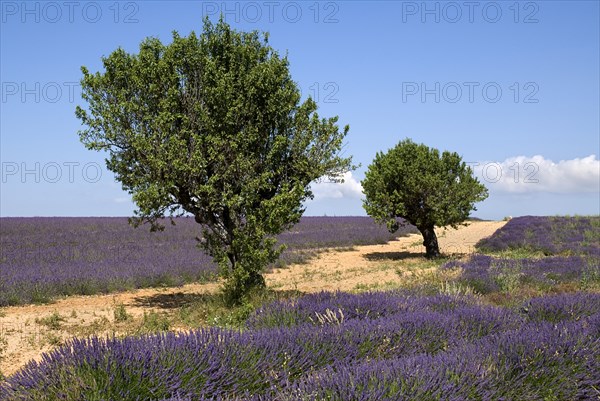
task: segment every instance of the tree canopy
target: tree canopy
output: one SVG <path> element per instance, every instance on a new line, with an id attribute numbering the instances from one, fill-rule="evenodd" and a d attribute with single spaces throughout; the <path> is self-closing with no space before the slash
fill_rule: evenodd
<path id="1" fill-rule="evenodd" d="M 472 169 L 465 164 L 457 153 L 448 151 L 440 152 L 423 144 L 417 144 L 406 138 L 386 153 L 379 152 L 368 169 L 362 184 L 366 198 L 363 202 L 363 206 L 368 214 L 380 223 L 386 223 L 391 232 L 398 230 L 398 218 L 402 218 L 419 229 L 423 236 L 427 257 L 437 257 L 440 253 L 434 227 L 450 225 L 455 228 L 467 219 L 471 211 L 476 210 L 475 204 L 487 198 L 487 189 L 473 175 Z"/>
<path id="2" fill-rule="evenodd" d="M 225 291 L 231 300 L 239 300 L 251 287 L 264 285 L 262 269 L 277 258 L 282 249 L 276 246 L 275 235 L 297 223 L 304 211 L 303 201 L 312 197 L 310 183 L 325 176 L 337 181 L 343 172 L 353 168 L 350 157 L 339 155 L 349 126 L 339 129 L 337 117 L 320 119 L 316 103 L 310 98 L 301 103 L 300 90 L 290 75 L 288 59 L 280 56 L 268 43 L 268 34 L 235 31 L 222 19 L 214 25 L 206 18 L 201 36 L 192 33 L 184 38 L 174 31 L 171 44 L 163 44 L 158 38 L 147 38 L 139 45 L 139 54 L 130 54 L 120 48 L 102 59 L 104 71 L 92 73 L 82 66 L 82 94 L 88 108 L 77 107 L 76 114 L 86 128 L 79 131 L 80 139 L 88 149 L 108 152 L 107 166 L 131 195 L 138 208 L 132 221 L 136 225 L 149 221 L 154 229 L 161 229 L 160 217 L 191 214 L 202 227 L 201 244 L 220 266 L 225 281 Z"/>

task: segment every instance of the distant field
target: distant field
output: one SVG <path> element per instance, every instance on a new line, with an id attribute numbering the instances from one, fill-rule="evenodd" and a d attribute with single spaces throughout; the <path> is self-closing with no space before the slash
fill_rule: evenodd
<path id="1" fill-rule="evenodd" d="M 167 223 L 165 232 L 151 233 L 147 227 L 134 228 L 129 226 L 126 218 L 0 218 L 0 306 L 34 302 L 45 302 L 56 296 L 80 294 L 86 295 L 153 286 L 172 286 L 194 281 L 212 279 L 218 270 L 210 257 L 197 247 L 196 237 L 200 235 L 200 227 L 192 218 L 178 218 L 175 227 Z M 377 225 L 368 217 L 306 217 L 289 231 L 279 236 L 279 242 L 288 245 L 288 249 L 282 256 L 277 265 L 302 261 L 321 248 L 383 243 L 398 236 L 417 231 L 412 227 L 404 227 L 392 236 L 384 226 Z"/>

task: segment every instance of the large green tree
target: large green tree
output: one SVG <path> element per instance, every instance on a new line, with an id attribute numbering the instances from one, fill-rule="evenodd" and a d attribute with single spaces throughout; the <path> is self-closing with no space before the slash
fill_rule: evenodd
<path id="1" fill-rule="evenodd" d="M 350 159 L 339 155 L 349 126 L 340 131 L 336 118 L 321 119 L 316 112 L 317 106 L 312 99 L 300 103 L 300 91 L 290 75 L 287 57 L 281 57 L 268 43 L 268 34 L 235 31 L 222 19 L 215 25 L 205 18 L 203 34 L 183 37 L 174 32 L 172 42 L 166 45 L 154 37 L 141 42 L 138 54 L 130 54 L 120 48 L 102 59 L 104 71 L 93 73 L 83 66 L 82 93 L 88 109 L 77 107 L 76 114 L 86 128 L 78 132 L 81 140 L 89 150 L 108 151 L 107 166 L 131 195 L 138 208 L 132 221 L 136 225 L 149 221 L 154 229 L 161 229 L 161 217 L 191 214 L 202 227 L 201 244 L 220 266 L 225 282 L 225 292 L 231 301 L 237 301 L 251 288 L 264 285 L 262 269 L 278 257 L 283 247 L 276 246 L 275 235 L 297 223 L 304 211 L 303 201 L 312 197 L 310 183 L 326 175 L 334 180 L 352 167 Z"/>
<path id="2" fill-rule="evenodd" d="M 457 153 L 445 151 L 441 153 L 436 149 L 430 148 L 423 144 L 417 144 L 407 139 L 400 142 L 386 153 L 379 152 L 370 166 L 362 183 L 366 198 L 362 204 L 368 214 L 381 223 L 386 223 L 391 232 L 397 231 L 399 224 L 397 218 L 402 218 L 418 228 L 423 237 L 427 257 L 436 257 L 440 255 L 439 247 L 434 227 L 450 225 L 455 228 L 469 217 L 470 212 L 476 209 L 474 204 L 487 198 L 487 189 L 473 175 L 472 169 L 465 164 Z"/>

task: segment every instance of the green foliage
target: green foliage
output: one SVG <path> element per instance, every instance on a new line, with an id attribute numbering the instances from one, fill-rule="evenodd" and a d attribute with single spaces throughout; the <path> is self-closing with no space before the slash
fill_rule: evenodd
<path id="1" fill-rule="evenodd" d="M 524 275 L 521 270 L 521 266 L 518 264 L 513 264 L 506 262 L 500 260 L 492 264 L 491 271 L 495 282 L 501 291 L 507 294 L 512 294 L 520 288 L 522 278 Z"/>
<path id="2" fill-rule="evenodd" d="M 206 325 L 220 327 L 240 329 L 245 327 L 245 323 L 249 315 L 259 307 L 274 300 L 281 299 L 286 299 L 299 294 L 286 292 L 277 291 L 267 288 L 255 288 L 245 294 L 243 298 L 236 305 L 230 305 L 222 294 L 206 294 L 199 297 L 193 302 L 186 305 L 179 309 L 174 325 L 192 328 L 201 327 Z"/>
<path id="3" fill-rule="evenodd" d="M 580 279 L 580 288 L 585 291 L 586 290 L 591 291 L 600 289 L 600 268 L 598 265 L 598 261 L 592 258 L 586 259 L 586 267 L 583 272 Z"/>
<path id="4" fill-rule="evenodd" d="M 386 153 L 379 152 L 368 169 L 362 184 L 366 198 L 362 204 L 368 214 L 380 223 L 386 223 L 392 233 L 398 229 L 397 217 L 402 218 L 417 227 L 423 235 L 428 256 L 439 256 L 439 251 L 434 231 L 434 226 L 451 226 L 455 228 L 469 217 L 470 212 L 476 209 L 474 204 L 487 198 L 487 189 L 473 175 L 472 169 L 465 164 L 457 153 L 445 151 L 441 153 L 436 149 L 430 148 L 423 144 L 417 144 L 407 139 L 400 142 Z"/>
<path id="5" fill-rule="evenodd" d="M 114 321 L 117 322 L 124 322 L 129 320 L 133 317 L 126 311 L 124 304 L 120 303 L 116 305 L 115 304 L 113 312 L 114 316 Z"/>
<path id="6" fill-rule="evenodd" d="M 210 325 L 218 327 L 233 328 L 242 328 L 246 320 L 255 309 L 254 305 L 245 300 L 238 305 L 211 313 L 208 317 L 207 322 Z"/>
<path id="7" fill-rule="evenodd" d="M 147 313 L 144 310 L 144 312 L 141 324 L 137 331 L 140 333 L 154 333 L 168 331 L 171 325 L 168 317 L 164 314 L 160 314 L 154 311 L 151 311 Z"/>
<path id="8" fill-rule="evenodd" d="M 141 43 L 138 54 L 129 54 L 120 48 L 103 58 L 104 72 L 91 73 L 83 66 L 82 96 L 88 104 L 87 110 L 77 106 L 76 114 L 86 128 L 79 132 L 80 139 L 88 149 L 110 152 L 106 165 L 132 196 L 138 208 L 133 224 L 151 223 L 152 230 L 161 229 L 160 217 L 191 214 L 203 228 L 200 244 L 217 262 L 226 281 L 224 289 L 231 302 L 237 302 L 249 288 L 264 286 L 263 267 L 277 259 L 282 249 L 276 246 L 274 236 L 298 222 L 304 210 L 301 202 L 312 197 L 310 183 L 325 176 L 335 179 L 352 167 L 350 158 L 342 158 L 339 154 L 349 127 L 339 130 L 337 118 L 319 119 L 313 99 L 300 103 L 300 91 L 290 75 L 287 57 L 282 57 L 268 44 L 268 34 L 236 32 L 221 19 L 215 26 L 206 18 L 201 36 L 192 33 L 186 38 L 174 32 L 172 44 L 165 45 L 155 38 L 148 38 Z"/>
<path id="9" fill-rule="evenodd" d="M 49 328 L 53 330 L 59 330 L 61 327 L 61 323 L 65 321 L 66 319 L 57 312 L 55 311 L 50 315 L 44 318 L 37 318 L 36 317 L 35 322 L 41 325 L 47 326 Z"/>

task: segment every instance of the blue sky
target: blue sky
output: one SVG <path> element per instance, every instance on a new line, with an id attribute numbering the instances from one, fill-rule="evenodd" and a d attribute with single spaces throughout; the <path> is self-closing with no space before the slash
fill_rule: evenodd
<path id="1" fill-rule="evenodd" d="M 0 149 L 1 167 L 0 216 L 130 216 L 135 207 L 104 164 L 104 154 L 86 150 L 76 135 L 80 125 L 74 114 L 75 106 L 84 105 L 80 97 L 80 66 L 101 71 L 101 57 L 120 47 L 135 53 L 144 37 L 155 36 L 168 44 L 173 29 L 184 35 L 202 30 L 202 18 L 207 15 L 215 20 L 221 11 L 235 29 L 270 31 L 270 44 L 282 54 L 288 54 L 292 75 L 305 96 L 316 98 L 321 116 L 339 115 L 341 124 L 350 124 L 345 152 L 362 165 L 341 185 L 315 184 L 315 200 L 307 204 L 307 215 L 363 215 L 359 183 L 377 151 L 385 151 L 406 137 L 433 147 L 459 152 L 489 189 L 489 199 L 477 205 L 475 216 L 492 219 L 529 214 L 600 214 L 600 62 L 599 1 L 469 2 L 258 1 L 254 2 L 160 1 L 107 1 L 41 2 L 1 1 L 1 84 Z"/>

